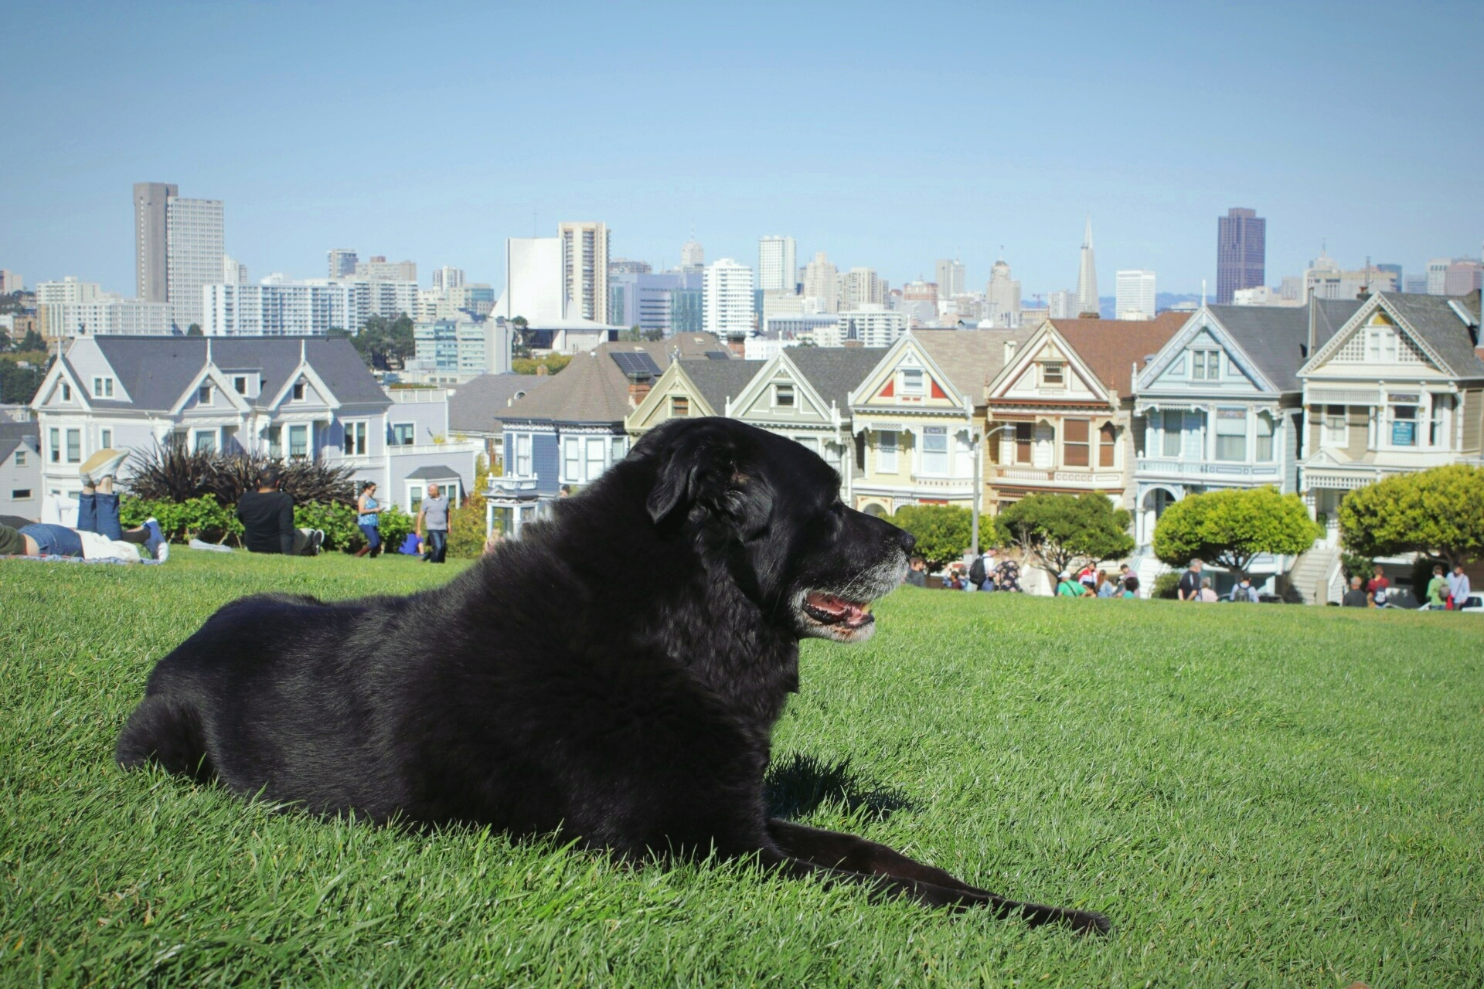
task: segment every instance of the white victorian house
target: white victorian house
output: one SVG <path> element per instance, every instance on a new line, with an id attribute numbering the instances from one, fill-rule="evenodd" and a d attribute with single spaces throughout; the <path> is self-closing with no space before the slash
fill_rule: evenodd
<path id="1" fill-rule="evenodd" d="M 376 382 L 350 343 L 344 339 L 295 338 L 122 337 L 81 335 L 68 340 L 31 402 L 40 430 L 42 466 L 41 521 L 73 524 L 81 463 L 97 450 L 110 447 L 140 454 L 174 441 L 194 450 L 259 453 L 291 459 L 311 459 L 352 467 L 355 481 L 376 481 L 384 503 L 397 502 L 410 510 L 421 498 L 428 476 L 458 484 L 462 495 L 472 483 L 479 444 L 448 442 L 446 395 L 441 392 L 402 393 L 393 398 Z"/>

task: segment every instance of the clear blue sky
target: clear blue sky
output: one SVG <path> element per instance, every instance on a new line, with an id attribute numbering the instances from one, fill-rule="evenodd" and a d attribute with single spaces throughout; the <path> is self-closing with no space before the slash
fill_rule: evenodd
<path id="1" fill-rule="evenodd" d="M 933 272 L 934 258 L 958 254 L 981 289 L 1000 245 L 1027 295 L 1074 286 L 1084 214 L 1092 212 L 1102 294 L 1111 294 L 1116 267 L 1155 268 L 1161 291 L 1214 290 L 1216 217 L 1232 205 L 1255 207 L 1268 221 L 1268 283 L 1300 270 L 1322 243 L 1346 266 L 1392 261 L 1416 271 L 1430 256 L 1478 255 L 1484 228 L 1480 10 L 1476 3 L 1221 3 L 709 4 L 27 3 L 4 14 L 7 49 L 0 85 L 9 125 L 0 183 L 0 264 L 34 281 L 72 274 L 133 294 L 132 182 L 174 181 L 183 195 L 225 200 L 227 251 L 261 275 L 322 276 L 329 247 L 417 260 L 425 284 L 433 267 L 450 263 L 499 286 L 505 236 L 551 235 L 560 219 L 604 219 L 613 231 L 613 254 L 673 265 L 692 228 L 711 260 L 727 254 L 754 265 L 759 234 L 796 236 L 800 262 L 822 249 L 840 266 L 872 265 L 894 284 Z"/>

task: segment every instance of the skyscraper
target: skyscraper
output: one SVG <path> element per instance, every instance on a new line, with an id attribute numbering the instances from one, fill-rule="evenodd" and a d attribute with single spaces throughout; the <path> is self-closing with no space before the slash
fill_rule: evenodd
<path id="1" fill-rule="evenodd" d="M 563 291 L 566 302 L 566 314 L 607 324 L 609 299 L 608 272 L 610 234 L 605 223 L 593 221 L 560 222 L 559 231 L 562 253 Z"/>
<path id="2" fill-rule="evenodd" d="M 432 287 L 436 290 L 446 291 L 461 287 L 465 284 L 465 274 L 463 270 L 449 266 L 444 266 L 433 271 L 432 280 Z"/>
<path id="3" fill-rule="evenodd" d="M 995 327 L 1015 327 L 1019 325 L 1021 304 L 1021 283 L 1011 277 L 1011 267 L 1002 259 L 998 259 L 992 267 L 991 277 L 987 285 L 986 296 L 988 307 L 988 317 Z"/>
<path id="4" fill-rule="evenodd" d="M 328 253 L 328 277 L 332 279 L 350 278 L 354 276 L 358 260 L 357 252 L 349 249 L 331 249 Z"/>
<path id="5" fill-rule="evenodd" d="M 754 327 L 753 270 L 729 258 L 723 258 L 705 267 L 703 280 L 704 330 L 720 337 L 746 337 Z"/>
<path id="6" fill-rule="evenodd" d="M 703 246 L 692 237 L 681 247 L 681 270 L 685 272 L 700 272 L 705 266 L 705 254 Z"/>
<path id="7" fill-rule="evenodd" d="M 1135 320 L 1154 319 L 1156 307 L 1156 272 L 1148 270 L 1117 270 L 1115 278 L 1115 318 L 1119 320 Z"/>
<path id="8" fill-rule="evenodd" d="M 939 298 L 948 299 L 964 293 L 966 284 L 966 269 L 964 264 L 956 259 L 938 259 L 935 264 Z"/>
<path id="9" fill-rule="evenodd" d="M 1265 281 L 1265 219 L 1258 217 L 1253 209 L 1231 208 L 1226 216 L 1218 218 L 1217 275 L 1217 304 L 1231 304 L 1235 290 L 1262 286 Z"/>
<path id="10" fill-rule="evenodd" d="M 224 208 L 221 200 L 188 199 L 171 195 L 166 200 L 167 251 L 167 293 L 173 322 L 178 330 L 186 330 L 191 324 L 200 325 L 203 318 L 203 286 L 222 283 L 224 264 Z"/>
<path id="11" fill-rule="evenodd" d="M 1091 220 L 1089 214 L 1086 221 L 1084 241 L 1081 248 L 1079 271 L 1076 295 L 1077 315 L 1090 314 L 1097 315 L 1100 310 L 1097 288 Z"/>
<path id="12" fill-rule="evenodd" d="M 871 267 L 856 267 L 839 276 L 840 289 L 839 298 L 839 310 L 844 311 L 857 309 L 866 305 L 886 305 L 887 286 Z"/>
<path id="13" fill-rule="evenodd" d="M 837 267 L 829 261 L 826 252 L 818 252 L 805 268 L 803 296 L 818 300 L 820 312 L 832 313 L 837 311 L 839 306 L 839 277 Z"/>
<path id="14" fill-rule="evenodd" d="M 167 200 L 178 193 L 177 185 L 162 183 L 136 183 L 132 186 L 136 234 L 136 296 L 145 301 L 162 303 L 168 301 L 168 259 Z"/>
<path id="15" fill-rule="evenodd" d="M 759 244 L 758 288 L 765 292 L 786 292 L 792 295 L 796 290 L 796 243 L 792 237 L 774 235 L 761 237 Z"/>

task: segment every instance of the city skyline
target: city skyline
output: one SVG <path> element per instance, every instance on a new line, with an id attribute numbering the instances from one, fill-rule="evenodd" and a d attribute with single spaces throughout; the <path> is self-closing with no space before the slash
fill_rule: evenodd
<path id="1" fill-rule="evenodd" d="M 1030 295 L 1074 288 L 1081 222 L 1093 213 L 1103 269 L 1155 269 L 1169 291 L 1193 293 L 1217 280 L 1210 221 L 1238 205 L 1268 218 L 1267 284 L 1301 271 L 1323 246 L 1352 269 L 1367 256 L 1417 272 L 1433 257 L 1478 256 L 1484 229 L 1484 182 L 1471 165 L 1482 151 L 1464 88 L 1452 84 L 1449 67 L 1472 57 L 1465 36 L 1445 29 L 1465 7 L 1447 4 L 1410 12 L 1386 38 L 1386 60 L 1361 57 L 1375 42 L 1365 10 L 1346 18 L 1257 8 L 1239 24 L 1190 7 L 1177 19 L 1146 12 L 946 9 L 966 34 L 988 25 L 1029 40 L 1053 31 L 1067 55 L 1054 79 L 1038 69 L 1041 45 L 1011 46 L 992 61 L 958 60 L 943 74 L 863 67 L 851 54 L 872 39 L 890 8 L 856 18 L 831 9 L 799 11 L 782 36 L 764 15 L 719 29 L 719 14 L 653 19 L 642 28 L 600 7 L 584 17 L 530 10 L 453 9 L 472 35 L 521 36 L 492 77 L 479 59 L 426 82 L 412 67 L 396 69 L 395 52 L 437 42 L 434 20 L 355 18 L 344 5 L 294 11 L 295 32 L 276 31 L 282 8 L 177 8 L 157 19 L 101 5 L 16 11 L 15 30 L 33 41 L 16 53 L 10 89 L 21 107 L 37 109 L 26 154 L 16 155 L 0 196 L 0 264 L 34 282 L 74 275 L 127 295 L 135 285 L 132 219 L 122 194 L 136 182 L 167 182 L 227 205 L 226 251 L 257 273 L 316 278 L 337 244 L 417 260 L 426 272 L 450 264 L 500 288 L 505 237 L 546 236 L 565 218 L 596 218 L 614 231 L 613 254 L 676 268 L 681 244 L 692 232 L 711 257 L 755 258 L 758 239 L 776 230 L 796 239 L 800 259 L 824 251 L 841 270 L 871 266 L 893 285 L 934 276 L 935 258 L 960 257 L 971 284 L 982 284 L 1001 248 Z M 453 156 L 426 156 L 415 141 L 367 150 L 309 110 L 301 94 L 353 85 L 351 70 L 309 52 L 324 31 L 389 67 L 376 83 L 375 114 L 408 113 L 424 133 L 482 114 L 496 125 L 475 130 L 520 132 L 520 154 L 494 154 L 497 139 L 476 134 Z M 787 163 L 766 156 L 776 103 L 813 87 L 852 96 Z M 1003 120 L 1089 119 L 1091 130 L 1074 148 L 1059 140 L 1002 143 L 961 128 L 990 100 Z M 581 148 L 578 123 L 603 129 L 591 88 L 619 81 L 633 109 L 654 101 L 682 113 L 638 114 L 600 160 Z M 952 152 L 905 156 L 851 143 L 850 168 L 840 166 L 839 147 L 891 119 L 911 117 L 928 145 L 936 129 L 953 129 Z M 577 75 L 554 70 L 563 52 L 619 40 L 647 30 L 667 53 L 651 67 L 594 55 Z M 1306 94 L 1377 91 L 1390 97 L 1364 121 L 1305 112 Z M 1416 156 L 1379 136 L 1387 124 L 1454 134 L 1446 156 Z M 1082 113 L 1122 94 L 1141 94 L 1158 126 L 1125 133 L 1114 114 Z M 693 119 L 679 94 L 752 87 L 754 98 Z M 1223 122 L 1211 113 L 1238 74 L 1247 104 L 1264 107 L 1261 119 Z M 1183 77 L 1146 52 L 1176 48 L 1200 56 L 1208 71 Z M 270 120 L 283 143 L 243 146 L 240 134 Z M 776 78 L 756 75 L 756 52 L 766 49 L 791 67 Z M 107 154 L 76 154 L 78 121 L 86 121 Z M 173 112 L 141 119 L 132 107 L 168 100 Z M 676 150 L 665 157 L 643 153 L 649 143 Z M 141 63 L 128 53 L 173 55 Z"/>

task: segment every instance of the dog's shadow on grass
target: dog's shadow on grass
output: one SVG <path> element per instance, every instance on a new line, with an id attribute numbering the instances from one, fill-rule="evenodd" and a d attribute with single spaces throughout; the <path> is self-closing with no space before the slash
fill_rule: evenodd
<path id="1" fill-rule="evenodd" d="M 865 779 L 851 769 L 849 758 L 831 764 L 811 755 L 795 752 L 773 760 L 764 780 L 768 816 L 795 821 L 825 804 L 839 804 L 850 814 L 884 822 L 900 809 L 913 810 L 916 806 L 903 795 Z"/>

